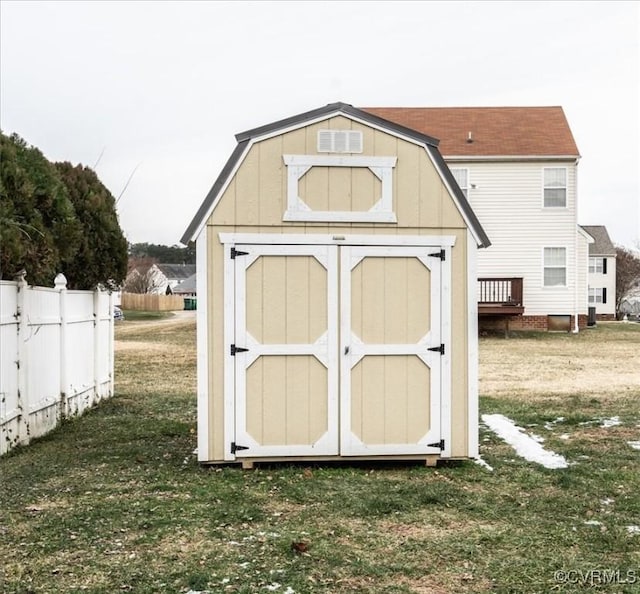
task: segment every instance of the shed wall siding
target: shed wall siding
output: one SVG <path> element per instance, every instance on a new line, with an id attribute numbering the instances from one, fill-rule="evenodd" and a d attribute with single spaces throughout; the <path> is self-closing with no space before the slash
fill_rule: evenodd
<path id="1" fill-rule="evenodd" d="M 585 291 L 581 275 L 576 279 L 576 257 L 582 258 L 582 254 L 576 254 L 577 245 L 576 202 L 576 166 L 572 163 L 542 162 L 492 163 L 457 162 L 450 163 L 450 167 L 466 167 L 469 171 L 469 202 L 493 244 L 478 254 L 478 276 L 483 277 L 524 277 L 524 293 L 525 315 L 568 314 L 575 312 L 576 281 L 579 291 Z M 545 167 L 567 167 L 567 208 L 543 208 L 543 171 Z M 565 247 L 567 251 L 567 287 L 544 287 L 543 281 L 544 265 L 544 247 Z M 586 314 L 586 305 L 581 300 L 579 313 Z"/>

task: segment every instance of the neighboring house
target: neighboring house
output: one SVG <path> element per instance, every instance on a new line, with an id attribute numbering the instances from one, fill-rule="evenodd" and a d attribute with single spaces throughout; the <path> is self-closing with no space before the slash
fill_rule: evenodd
<path id="1" fill-rule="evenodd" d="M 173 287 L 172 293 L 176 295 L 181 295 L 186 297 L 193 296 L 197 296 L 196 275 L 195 273 L 190 276 Z"/>
<path id="2" fill-rule="evenodd" d="M 396 108 L 363 108 L 368 112 L 439 139 L 439 149 L 491 240 L 491 248 L 480 251 L 478 259 L 479 293 L 481 322 L 511 315 L 511 328 L 538 329 L 571 328 L 575 331 L 587 324 L 587 265 L 589 237 L 577 224 L 577 167 L 580 156 L 562 107 Z"/>
<path id="3" fill-rule="evenodd" d="M 136 287 L 136 290 L 129 289 L 130 292 L 138 292 L 156 294 L 172 294 L 174 287 L 196 273 L 196 265 L 184 264 L 154 264 L 150 266 L 142 266 L 135 269 L 130 272 L 125 282 L 125 286 Z"/>
<path id="4" fill-rule="evenodd" d="M 440 458 L 465 458 L 478 456 L 478 412 L 477 251 L 491 243 L 431 137 L 339 102 L 236 135 L 238 144 L 182 238 L 182 242 L 196 241 L 198 275 L 198 455 L 200 462 L 241 462 L 248 467 L 256 460 L 421 459 L 432 465 Z"/>
<path id="5" fill-rule="evenodd" d="M 589 268 L 588 301 L 590 307 L 596 307 L 596 320 L 616 320 L 616 250 L 608 234 L 606 227 L 602 226 L 581 226 L 595 241 L 589 245 Z"/>

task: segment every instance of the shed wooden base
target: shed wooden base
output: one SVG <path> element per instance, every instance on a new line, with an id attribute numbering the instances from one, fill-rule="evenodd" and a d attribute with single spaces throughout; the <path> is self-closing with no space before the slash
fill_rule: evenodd
<path id="1" fill-rule="evenodd" d="M 271 457 L 249 458 L 239 458 L 234 461 L 219 461 L 201 462 L 201 464 L 210 466 L 240 464 L 243 470 L 253 470 L 257 464 L 292 463 L 309 463 L 330 462 L 346 464 L 353 462 L 380 462 L 397 461 L 412 462 L 410 461 L 423 462 L 428 467 L 436 467 L 439 461 L 443 460 L 448 461 L 460 461 L 469 460 L 472 458 L 464 457 L 448 458 L 444 459 L 437 455 L 420 455 L 402 456 L 368 456 L 330 457 Z"/>

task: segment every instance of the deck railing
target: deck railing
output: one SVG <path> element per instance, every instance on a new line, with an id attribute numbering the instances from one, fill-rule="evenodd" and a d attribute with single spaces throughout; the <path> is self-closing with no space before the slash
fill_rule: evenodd
<path id="1" fill-rule="evenodd" d="M 516 306 L 523 306 L 523 278 L 478 278 L 478 304 Z"/>

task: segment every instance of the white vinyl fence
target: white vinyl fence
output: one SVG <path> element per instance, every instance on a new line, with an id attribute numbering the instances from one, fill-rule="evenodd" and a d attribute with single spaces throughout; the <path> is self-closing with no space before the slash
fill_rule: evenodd
<path id="1" fill-rule="evenodd" d="M 66 417 L 78 415 L 101 400 L 113 394 L 113 366 L 114 358 L 112 296 L 108 292 L 67 290 L 64 275 L 57 275 L 55 288 L 31 287 L 24 281 L 0 281 L 0 456 L 20 444 L 26 444 L 32 439 L 48 433 Z"/>

